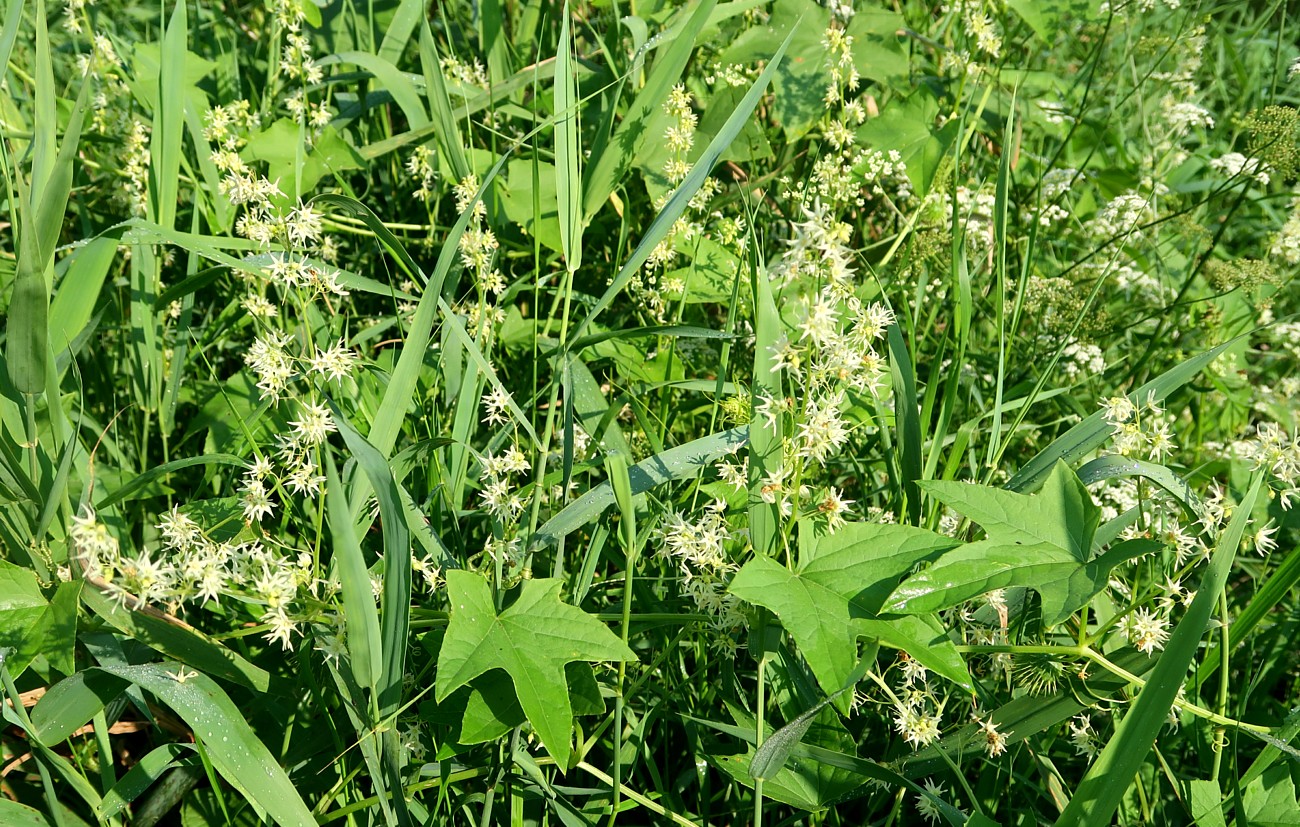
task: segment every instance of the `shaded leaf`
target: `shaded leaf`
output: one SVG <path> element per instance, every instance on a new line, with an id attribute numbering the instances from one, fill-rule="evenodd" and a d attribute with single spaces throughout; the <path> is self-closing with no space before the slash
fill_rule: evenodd
<path id="1" fill-rule="evenodd" d="M 1259 778 L 1246 787 L 1244 794 L 1246 817 L 1251 827 L 1295 827 L 1300 824 L 1300 805 L 1297 801 L 1297 792 L 1289 767 L 1278 766 L 1269 769 Z"/>
<path id="2" fill-rule="evenodd" d="M 1029 496 L 987 486 L 963 483 L 928 481 L 921 486 L 983 526 L 988 539 L 957 548 L 943 555 L 933 566 L 905 580 L 884 604 L 887 610 L 902 613 L 929 613 L 948 608 L 997 589 L 1020 587 L 1035 589 L 1043 598 L 1043 621 L 1050 625 L 1062 622 L 1105 587 L 1110 570 L 1121 563 L 1159 549 L 1160 544 L 1146 539 L 1122 542 L 1099 557 L 1089 560 L 1100 513 L 1083 484 L 1064 463 L 1059 463 L 1039 495 Z"/>
<path id="3" fill-rule="evenodd" d="M 862 635 L 906 651 L 934 671 L 966 688 L 972 686 L 964 663 L 940 624 L 933 618 L 878 618 L 882 603 L 903 573 L 920 561 L 933 558 L 956 542 L 926 530 L 907 526 L 854 523 L 825 538 L 812 538 L 811 524 L 801 525 L 801 562 L 793 573 L 770 558 L 756 557 L 745 564 L 732 581 L 730 592 L 775 613 L 795 640 L 823 690 L 829 694 L 841 690 L 858 660 L 855 640 Z M 846 712 L 848 699 L 839 699 L 836 706 Z"/>
<path id="4" fill-rule="evenodd" d="M 471 688 L 461 720 L 461 726 L 457 741 L 463 744 L 481 743 L 500 737 L 527 720 L 508 675 L 500 670 L 492 670 L 471 682 Z M 565 673 L 574 716 L 604 714 L 606 707 L 590 664 L 584 661 L 574 661 L 565 665 Z"/>
<path id="5" fill-rule="evenodd" d="M 466 571 L 450 571 L 446 576 L 451 619 L 438 657 L 436 697 L 439 702 L 460 686 L 495 668 L 509 673 L 522 709 L 545 745 L 563 769 L 568 764 L 573 713 L 565 675 L 565 665 L 574 661 L 633 661 L 636 655 L 597 619 L 559 599 L 562 582 L 555 579 L 525 580 L 520 597 L 498 615 L 488 585 L 480 575 Z"/>

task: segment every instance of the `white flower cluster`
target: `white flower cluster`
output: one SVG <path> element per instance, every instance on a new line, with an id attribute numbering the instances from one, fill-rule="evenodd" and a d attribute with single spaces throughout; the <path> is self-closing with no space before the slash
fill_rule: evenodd
<path id="1" fill-rule="evenodd" d="M 1290 265 L 1300 264 L 1300 198 L 1295 198 L 1291 204 L 1291 212 L 1286 222 L 1273 237 L 1270 247 L 1269 255 Z"/>
<path id="2" fill-rule="evenodd" d="M 1239 442 L 1234 445 L 1242 456 L 1253 463 L 1256 470 L 1264 470 L 1272 477 L 1272 484 L 1284 509 L 1289 510 L 1300 497 L 1300 439 L 1293 433 L 1288 433 L 1275 422 L 1261 422 L 1256 426 L 1254 438 Z"/>
<path id="3" fill-rule="evenodd" d="M 1168 456 L 1174 447 L 1171 417 L 1167 416 L 1164 410 L 1152 395 L 1140 407 L 1124 395 L 1101 400 L 1105 421 L 1112 426 L 1114 447 L 1117 453 L 1130 457 L 1138 457 L 1158 462 Z"/>
<path id="4" fill-rule="evenodd" d="M 525 509 L 525 502 L 512 485 L 511 475 L 527 473 L 532 466 L 523 451 L 513 445 L 500 455 L 489 452 L 481 457 L 480 464 L 483 483 L 480 500 L 484 508 L 495 518 L 504 523 L 510 523 Z"/>
<path id="5" fill-rule="evenodd" d="M 1137 233 L 1139 225 L 1150 220 L 1154 216 L 1149 198 L 1134 192 L 1129 192 L 1114 198 L 1101 208 L 1090 223 L 1089 228 L 1093 235 L 1102 238 L 1109 238 Z"/>
<path id="6" fill-rule="evenodd" d="M 1191 129 L 1201 127 L 1209 129 L 1215 125 L 1215 121 L 1212 115 L 1203 107 L 1191 101 L 1179 100 L 1171 95 L 1165 97 L 1161 102 L 1163 113 L 1171 135 L 1175 137 L 1186 135 Z"/>
<path id="7" fill-rule="evenodd" d="M 1252 178 L 1262 185 L 1268 185 L 1270 177 L 1267 165 L 1257 158 L 1249 158 L 1241 153 L 1231 152 L 1209 161 L 1211 168 L 1222 173 L 1231 179 L 1241 175 Z"/>
<path id="8" fill-rule="evenodd" d="M 1075 342 L 1069 343 L 1062 351 L 1061 367 L 1067 378 L 1073 381 L 1079 378 L 1099 377 L 1105 370 L 1106 363 L 1102 350 L 1096 344 Z"/>
<path id="9" fill-rule="evenodd" d="M 75 554 L 85 576 L 94 580 L 121 603 L 135 609 L 142 605 L 161 607 L 174 615 L 186 604 L 206 605 L 226 597 L 250 608 L 267 628 L 266 639 L 288 649 L 303 617 L 307 598 L 319 600 L 337 591 L 337 585 L 314 578 L 312 556 L 304 552 L 291 556 L 254 540 L 212 541 L 193 518 L 175 506 L 157 525 L 163 544 L 153 553 L 141 548 L 134 557 L 121 554 L 117 543 L 88 507 L 74 519 L 70 532 Z"/>
<path id="10" fill-rule="evenodd" d="M 341 339 L 327 348 L 315 348 L 299 353 L 291 352 L 297 340 L 293 336 L 271 330 L 258 337 L 245 354 L 245 361 L 258 377 L 257 385 L 263 397 L 278 400 L 284 397 L 295 379 L 314 376 L 323 382 L 340 382 L 351 376 L 359 360 L 357 354 Z"/>
<path id="11" fill-rule="evenodd" d="M 682 576 L 682 585 L 685 595 L 693 601 L 698 611 L 709 616 L 712 629 L 724 634 L 723 641 L 731 641 L 730 633 L 746 627 L 747 621 L 738 598 L 727 592 L 727 585 L 737 568 L 726 548 L 735 539 L 725 517 L 726 501 L 718 500 L 705 507 L 694 521 L 679 512 L 669 512 L 653 537 L 658 544 L 658 554 L 671 560 L 678 568 Z"/>

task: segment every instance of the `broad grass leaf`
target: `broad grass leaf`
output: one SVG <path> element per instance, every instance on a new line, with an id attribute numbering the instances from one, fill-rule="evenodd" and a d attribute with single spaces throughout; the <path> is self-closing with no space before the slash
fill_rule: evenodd
<path id="1" fill-rule="evenodd" d="M 150 133 L 148 195 L 148 217 L 163 227 L 172 227 L 175 223 L 179 199 L 181 155 L 184 130 L 184 110 L 188 84 L 186 79 L 188 32 L 187 3 L 176 2 L 162 39 L 157 70 L 158 92 L 153 109 L 153 127 Z"/>
<path id="2" fill-rule="evenodd" d="M 377 54 L 380 59 L 395 65 L 399 62 L 418 23 L 425 19 L 426 5 L 420 0 L 401 0 L 396 11 L 388 25 Z M 312 0 L 302 0 L 304 7 L 313 6 Z M 314 25 L 319 26 L 319 20 Z"/>
<path id="3" fill-rule="evenodd" d="M 379 452 L 359 434 L 334 403 L 330 402 L 332 413 L 345 443 L 369 482 L 378 502 L 382 521 L 384 567 L 383 572 L 383 612 L 381 616 L 381 646 L 383 670 L 378 685 L 380 715 L 386 717 L 395 713 L 400 703 L 409 625 L 411 598 L 411 551 L 412 539 L 402 496 L 389 464 Z"/>
<path id="4" fill-rule="evenodd" d="M 194 745 L 179 743 L 166 743 L 155 748 L 146 754 L 105 793 L 98 815 L 104 819 L 111 819 L 121 814 L 130 804 L 151 787 L 169 770 L 182 763 L 189 763 L 188 759 L 196 758 Z"/>
<path id="5" fill-rule="evenodd" d="M 0 65 L 8 66 L 13 46 L 23 22 L 24 0 L 16 0 L 9 3 L 6 10 L 2 33 L 0 37 Z"/>
<path id="6" fill-rule="evenodd" d="M 154 610 L 127 610 L 95 587 L 82 590 L 82 601 L 97 615 L 117 630 L 154 650 L 205 673 L 231 681 L 258 692 L 269 691 L 270 674 L 222 644 L 199 631 L 164 618 Z"/>
<path id="7" fill-rule="evenodd" d="M 136 476 L 101 499 L 95 504 L 96 511 L 102 511 L 110 507 L 138 496 L 147 496 L 153 493 L 149 488 L 151 484 L 168 476 L 177 471 L 190 467 L 212 465 L 242 466 L 246 464 L 242 458 L 231 454 L 205 454 L 207 455 L 185 457 L 155 466 Z"/>
<path id="8" fill-rule="evenodd" d="M 829 694 L 842 689 L 858 661 L 856 639 L 866 635 L 908 652 L 929 668 L 965 688 L 972 685 L 964 663 L 939 623 L 920 618 L 879 618 L 882 604 L 901 576 L 917 563 L 934 557 L 956 545 L 953 540 L 922 529 L 907 526 L 854 523 L 827 537 L 812 539 L 811 524 L 800 532 L 800 565 L 792 572 L 768 557 L 753 557 L 735 576 L 728 591 L 749 602 L 773 611 L 793 637 L 822 689 Z M 836 701 L 837 708 L 846 713 L 849 701 L 843 697 Z"/>
<path id="9" fill-rule="evenodd" d="M 671 480 L 689 478 L 698 475 L 704 467 L 733 452 L 743 445 L 747 428 L 741 427 L 717 433 L 667 450 L 641 461 L 629 468 L 629 478 L 633 495 L 642 493 Z M 596 518 L 616 500 L 609 481 L 604 481 L 586 492 L 545 523 L 530 542 L 534 548 L 553 543 Z"/>
<path id="10" fill-rule="evenodd" d="M 117 252 L 117 241 L 108 237 L 98 237 L 74 252 L 59 264 L 67 267 L 59 283 L 49 309 L 49 342 L 53 351 L 57 353 L 71 346 L 90 320 L 104 281 Z"/>
<path id="11" fill-rule="evenodd" d="M 25 805 L 6 798 L 0 798 L 0 822 L 10 827 L 48 827 L 49 823 L 40 812 Z M 15 2 L 16 7 L 21 5 Z"/>
<path id="12" fill-rule="evenodd" d="M 1116 726 L 1115 733 L 1078 785 L 1068 805 L 1056 822 L 1059 827 L 1071 827 L 1109 823 L 1139 768 L 1146 759 L 1181 687 L 1229 575 L 1233 561 L 1263 483 L 1263 474 L 1256 474 L 1250 489 L 1234 511 L 1234 516 L 1220 537 L 1204 573 L 1195 598 L 1172 633 L 1156 665 L 1136 699 Z"/>
<path id="13" fill-rule="evenodd" d="M 376 693 L 383 667 L 380 623 L 368 569 L 356 534 L 348 501 L 332 457 L 326 454 L 326 504 L 332 539 L 334 564 L 337 569 L 342 592 L 347 648 L 353 677 L 357 684 L 371 693 Z"/>
<path id="14" fill-rule="evenodd" d="M 33 221 L 19 219 L 24 228 L 19 241 L 17 272 L 9 302 L 5 325 L 5 361 L 9 376 L 16 390 L 24 394 L 39 394 L 43 389 L 49 350 L 48 331 L 49 293 L 43 274 L 44 266 L 40 260 Z"/>
<path id="15" fill-rule="evenodd" d="M 918 484 L 922 477 L 921 430 L 915 371 L 907 342 L 899 325 L 895 323 L 889 326 L 887 336 L 890 368 L 893 379 L 895 418 L 897 432 L 896 449 L 908 524 L 920 525 L 921 499 Z"/>
<path id="16" fill-rule="evenodd" d="M 176 679 L 175 673 L 159 663 L 135 666 L 103 666 L 87 670 L 56 685 L 36 706 L 75 704 L 81 716 L 93 707 L 86 721 L 131 684 L 143 688 L 169 707 L 187 724 L 201 743 L 216 770 L 256 808 L 284 827 L 314 827 L 316 821 L 286 774 L 267 748 L 255 735 L 246 720 L 246 716 L 214 681 L 202 674 L 191 675 L 182 683 Z M 69 722 L 62 716 L 42 714 L 42 720 L 57 720 L 65 730 Z M 43 741 L 49 740 L 55 730 L 45 728 Z M 64 683 L 69 688 L 51 698 Z"/>
<path id="17" fill-rule="evenodd" d="M 421 65 L 425 82 L 425 90 L 429 105 L 436 142 L 450 165 L 456 181 L 461 181 L 470 174 L 471 168 L 467 160 L 458 122 L 454 116 L 440 57 L 428 23 L 425 18 L 421 23 L 419 45 Z"/>
<path id="18" fill-rule="evenodd" d="M 1026 493 L 1036 490 L 1061 460 L 1070 464 L 1080 461 L 1111 438 L 1114 427 L 1104 419 L 1104 412 L 1099 410 L 1080 422 L 1037 454 L 1018 471 L 1005 486 L 1008 490 Z M 1194 378 L 1219 356 L 1252 335 L 1252 331 L 1229 340 L 1203 353 L 1186 360 L 1128 394 L 1128 398 L 1136 405 L 1141 405 L 1150 400 L 1161 401 L 1174 391 Z"/>
<path id="19" fill-rule="evenodd" d="M 117 677 L 94 669 L 88 669 L 73 675 L 55 684 L 47 690 L 30 712 L 32 728 L 30 734 L 46 746 L 53 746 L 67 739 L 77 730 L 86 724 L 111 701 L 124 691 L 128 684 Z"/>
<path id="20" fill-rule="evenodd" d="M 556 202 L 562 250 L 569 273 L 576 271 L 581 266 L 583 221 L 582 208 L 582 179 L 578 114 L 579 99 L 576 68 L 572 50 L 569 7 L 567 1 L 563 6 L 553 86 L 554 136 Z"/>
<path id="21" fill-rule="evenodd" d="M 497 614 L 488 584 L 479 574 L 466 571 L 447 572 L 447 588 L 451 618 L 438 658 L 436 697 L 439 701 L 480 675 L 497 668 L 509 673 L 521 706 L 541 740 L 563 769 L 568 765 L 573 712 L 564 666 L 573 661 L 635 661 L 635 654 L 597 619 L 560 600 L 561 581 L 553 579 L 526 580 L 517 601 Z"/>

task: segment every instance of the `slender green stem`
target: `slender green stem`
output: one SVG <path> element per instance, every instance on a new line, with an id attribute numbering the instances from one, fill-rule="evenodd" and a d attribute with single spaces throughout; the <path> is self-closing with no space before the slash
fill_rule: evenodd
<path id="1" fill-rule="evenodd" d="M 1087 659 L 1111 673 L 1141 688 L 1146 687 L 1146 681 L 1114 663 L 1090 646 L 1074 647 L 1061 646 L 1005 645 L 956 645 L 957 651 L 964 654 L 1045 654 L 1071 659 Z M 1212 711 L 1178 697 L 1173 703 L 1177 707 L 1212 723 L 1264 734 L 1271 732 L 1269 727 L 1243 722 Z"/>
<path id="2" fill-rule="evenodd" d="M 668 810 L 651 799 L 623 785 L 620 785 L 622 795 L 641 806 L 683 827 L 698 827 L 695 823 L 672 811 Z M 575 766 L 606 784 L 613 785 L 613 779 L 608 775 L 585 761 L 581 761 Z"/>
<path id="3" fill-rule="evenodd" d="M 1216 712 L 1221 716 L 1226 716 L 1230 679 L 1229 660 L 1231 648 L 1230 642 L 1231 637 L 1226 587 L 1220 591 L 1218 603 L 1221 620 L 1220 677 L 1216 702 Z M 1214 729 L 1213 753 L 1214 751 L 1211 773 L 1211 779 L 1217 782 L 1219 778 L 1226 739 L 1224 726 L 1220 725 Z"/>
<path id="4" fill-rule="evenodd" d="M 765 671 L 769 654 L 765 651 L 759 660 L 757 668 L 757 685 L 755 737 L 755 749 L 761 748 L 764 742 L 765 712 L 766 702 Z M 763 814 L 763 778 L 754 778 L 754 827 L 761 827 Z"/>
<path id="5" fill-rule="evenodd" d="M 542 437 L 540 454 L 536 466 L 529 520 L 528 537 L 534 537 L 538 524 L 542 497 L 545 489 L 543 483 L 551 452 L 550 448 L 562 377 L 558 374 L 551 376 L 551 386 L 545 426 Z M 562 292 L 561 326 L 558 345 L 555 352 L 556 360 L 554 364 L 562 370 L 564 362 L 568 357 L 567 348 L 573 287 L 573 270 L 566 268 Z M 525 577 L 530 576 L 533 550 L 529 549 L 524 565 Z"/>

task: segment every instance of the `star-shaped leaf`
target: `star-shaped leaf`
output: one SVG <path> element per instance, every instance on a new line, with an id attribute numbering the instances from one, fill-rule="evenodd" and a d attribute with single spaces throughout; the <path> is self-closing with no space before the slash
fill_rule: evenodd
<path id="1" fill-rule="evenodd" d="M 465 571 L 450 571 L 446 577 L 450 605 L 450 621 L 439 655 L 435 694 L 439 701 L 480 675 L 494 669 L 504 670 L 510 677 L 521 707 L 541 740 L 562 769 L 568 765 L 573 714 L 566 679 L 565 665 L 574 661 L 633 661 L 636 655 L 597 619 L 560 600 L 561 580 L 547 579 L 526 581 L 517 600 L 498 615 L 487 584 L 480 575 Z"/>
<path id="2" fill-rule="evenodd" d="M 1085 562 L 1089 556 L 1100 513 L 1085 486 L 1064 461 L 1058 463 L 1038 494 L 1026 495 L 995 487 L 950 481 L 926 481 L 919 483 L 930 494 L 983 527 L 989 540 L 1011 545 L 1043 543 L 1066 550 L 1079 562 Z"/>
<path id="3" fill-rule="evenodd" d="M 1111 569 L 1122 562 L 1158 549 L 1160 544 L 1145 539 L 1122 542 L 1095 559 L 1089 560 L 1100 513 L 1081 481 L 1065 463 L 1058 463 L 1040 493 L 1031 496 L 975 484 L 931 481 L 920 483 L 927 491 L 984 527 L 987 539 L 948 551 L 931 567 L 905 580 L 884 603 L 885 610 L 906 614 L 933 613 L 1000 588 L 1023 587 L 1037 591 L 1042 598 L 1043 621 L 1050 625 L 1062 622 L 1089 601 L 1106 583 Z"/>
<path id="4" fill-rule="evenodd" d="M 801 563 L 793 572 L 768 557 L 757 557 L 745 564 L 732 581 L 730 591 L 748 602 L 768 608 L 781 619 L 825 692 L 834 693 L 843 687 L 857 662 L 856 639 L 861 636 L 876 638 L 890 646 L 903 649 L 933 671 L 969 689 L 971 683 L 966 667 L 937 619 L 930 617 L 879 617 L 881 605 L 900 578 L 918 562 L 931 559 L 957 542 L 926 530 L 907 526 L 853 523 L 828 536 L 814 538 L 812 530 L 800 531 Z M 844 710 L 848 702 L 847 696 L 836 704 Z"/>

